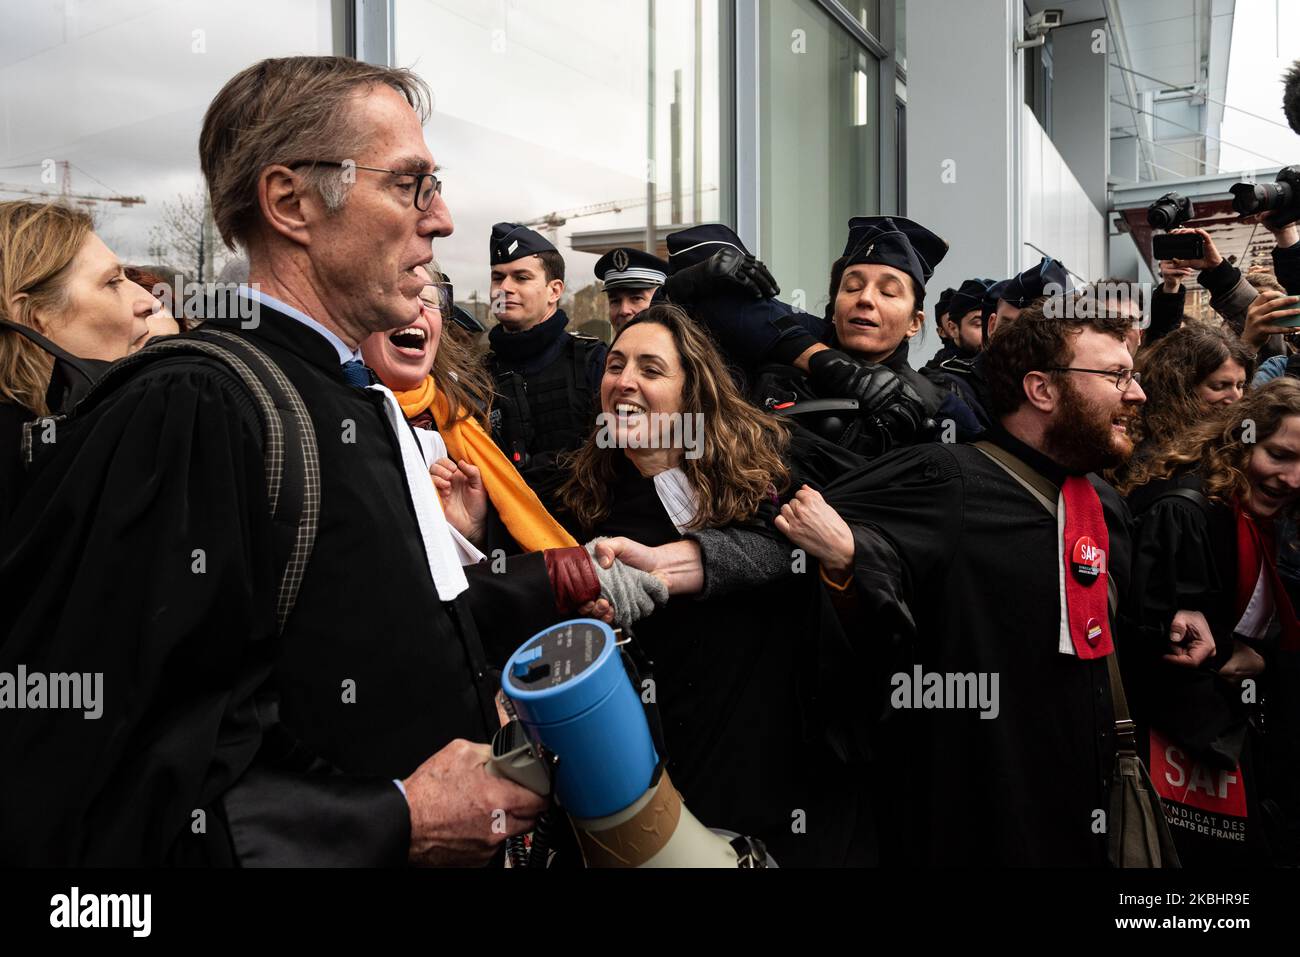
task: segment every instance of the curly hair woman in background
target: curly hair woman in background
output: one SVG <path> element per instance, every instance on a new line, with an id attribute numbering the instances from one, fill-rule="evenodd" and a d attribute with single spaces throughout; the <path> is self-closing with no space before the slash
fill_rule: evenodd
<path id="1" fill-rule="evenodd" d="M 1300 628 L 1290 594 L 1277 572 L 1276 522 L 1300 511 L 1300 382 L 1286 377 L 1270 383 L 1176 435 L 1146 462 L 1143 479 L 1132 484 L 1128 500 L 1137 519 L 1128 610 L 1132 653 L 1125 659 L 1134 691 L 1135 716 L 1150 744 L 1152 781 L 1170 809 L 1171 828 L 1185 865 L 1244 865 L 1276 860 L 1295 862 L 1300 790 L 1297 705 Z M 1174 617 L 1181 611 L 1202 612 L 1211 634 L 1184 634 L 1181 653 L 1161 656 L 1156 649 L 1167 649 Z M 1187 823 L 1210 818 L 1215 821 L 1202 830 Z M 1211 650 L 1200 664 L 1197 646 Z"/>

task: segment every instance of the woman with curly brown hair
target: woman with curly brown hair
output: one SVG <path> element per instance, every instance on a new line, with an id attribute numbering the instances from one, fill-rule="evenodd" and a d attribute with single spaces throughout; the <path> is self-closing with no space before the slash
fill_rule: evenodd
<path id="1" fill-rule="evenodd" d="M 1146 463 L 1145 477 L 1130 491 L 1129 503 L 1137 519 L 1128 612 L 1135 717 L 1149 734 L 1152 780 L 1164 799 L 1180 854 L 1186 864 L 1246 864 L 1292 853 L 1284 849 L 1285 818 L 1294 813 L 1294 728 L 1280 734 L 1279 719 L 1294 710 L 1294 664 L 1300 648 L 1300 623 L 1276 567 L 1275 522 L 1300 510 L 1300 382 L 1285 378 L 1271 383 L 1177 435 Z M 1186 636 L 1182 652 L 1165 655 L 1173 617 L 1180 611 L 1200 611 L 1211 632 Z M 1213 649 L 1207 658 L 1196 653 L 1202 647 Z"/>
<path id="2" fill-rule="evenodd" d="M 1252 352 L 1225 328 L 1186 324 L 1138 355 L 1135 366 L 1148 400 L 1135 426 L 1137 447 L 1117 485 L 1122 494 L 1149 480 L 1148 466 L 1158 456 L 1168 450 L 1169 444 L 1180 431 L 1205 420 L 1209 411 L 1240 401 L 1254 373 L 1255 361 Z"/>
<path id="3" fill-rule="evenodd" d="M 653 662 L 653 696 L 662 718 L 669 775 L 695 814 L 706 824 L 761 838 L 780 865 L 861 863 L 869 859 L 871 823 L 849 768 L 836 763 L 813 718 L 810 687 L 817 661 L 820 596 L 815 573 L 789 575 L 767 586 L 699 599 L 675 599 L 636 626 L 636 643 Z M 581 542 L 596 536 L 623 536 L 649 546 L 665 545 L 701 530 L 770 523 L 800 466 L 792 461 L 792 427 L 744 401 L 708 335 L 675 306 L 653 306 L 627 324 L 612 343 L 600 388 L 601 413 L 596 431 L 569 461 L 571 476 L 558 493 L 564 509 L 557 515 Z"/>

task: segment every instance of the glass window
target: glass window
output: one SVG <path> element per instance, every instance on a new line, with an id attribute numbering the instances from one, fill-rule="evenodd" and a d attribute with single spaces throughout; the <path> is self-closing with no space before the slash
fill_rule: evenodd
<path id="1" fill-rule="evenodd" d="M 882 0 L 841 0 L 842 4 L 854 17 L 873 37 L 880 38 L 880 28 L 879 5 Z"/>
<path id="2" fill-rule="evenodd" d="M 719 218 L 721 134 L 719 0 L 566 0 L 562 3 L 545 0 L 397 0 L 395 10 L 396 63 L 414 68 L 433 88 L 437 108 L 425 132 L 435 159 L 444 169 L 444 195 L 456 224 L 454 236 L 435 242 L 434 252 L 454 283 L 458 298 L 485 315 L 489 292 L 488 241 L 493 222 L 524 222 L 551 240 L 565 257 L 568 292 L 563 304 L 575 328 L 608 320 L 602 297 L 594 296 L 592 268 L 600 254 L 618 245 L 644 246 L 647 222 L 647 186 L 654 183 L 653 220 L 660 240 L 672 227 Z"/>
<path id="3" fill-rule="evenodd" d="M 128 264 L 165 266 L 192 279 L 211 279 L 229 255 L 210 227 L 196 149 L 202 118 L 211 99 L 231 76 L 258 60 L 273 56 L 334 53 L 337 36 L 330 0 L 208 0 L 179 4 L 147 0 L 116 0 L 112 3 L 71 0 L 60 3 L 9 4 L 0 38 L 0 89 L 6 91 L 0 135 L 0 200 L 65 196 L 93 214 L 100 237 Z"/>
<path id="4" fill-rule="evenodd" d="M 762 133 L 760 191 L 760 252 L 783 288 L 783 296 L 812 312 L 820 312 L 827 300 L 826 288 L 831 263 L 842 252 L 850 216 L 876 214 L 879 209 L 879 64 L 812 0 L 761 4 L 760 129 Z"/>
<path id="5" fill-rule="evenodd" d="M 895 16 L 894 20 L 895 34 L 895 59 L 898 66 L 902 71 L 906 72 L 907 66 L 906 21 L 906 0 L 895 0 Z"/>

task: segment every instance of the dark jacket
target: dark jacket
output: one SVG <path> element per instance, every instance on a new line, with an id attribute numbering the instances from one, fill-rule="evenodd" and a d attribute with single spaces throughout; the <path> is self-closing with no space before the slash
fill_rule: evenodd
<path id="1" fill-rule="evenodd" d="M 549 507 L 555 491 L 563 477 L 557 457 L 580 448 L 595 429 L 599 389 L 609 348 L 598 339 L 566 333 L 567 317 L 561 309 L 550 318 L 523 333 L 508 333 L 503 325 L 496 326 L 489 332 L 489 351 L 484 362 L 494 382 L 496 397 L 491 422 L 493 439 Z"/>
<path id="2" fill-rule="evenodd" d="M 968 445 L 930 443 L 892 452 L 825 490 L 826 500 L 850 523 L 855 539 L 855 592 L 862 629 L 855 642 L 865 663 L 896 643 L 910 649 L 913 665 L 901 672 L 910 683 L 917 668 L 925 674 L 999 676 L 997 719 L 984 720 L 974 707 L 933 709 L 893 705 L 879 731 L 889 773 L 879 780 L 884 862 L 910 866 L 1105 866 L 1106 840 L 1088 825 L 1105 806 L 1115 752 L 1114 717 L 1106 659 L 1084 660 L 1058 652 L 1057 521 L 1014 479 L 979 450 Z M 1128 521 L 1124 503 L 1109 486 L 1093 476 L 1109 532 L 1108 569 L 1121 596 L 1128 586 Z M 992 439 L 1058 485 L 1066 472 L 996 428 Z M 861 667 L 845 675 L 849 686 L 862 686 Z"/>
<path id="3" fill-rule="evenodd" d="M 0 726 L 0 761 L 7 778 L 0 800 L 0 861 L 54 864 L 267 864 L 400 865 L 407 859 L 410 812 L 394 781 L 457 737 L 486 742 L 496 726 L 493 671 L 475 623 L 504 645 L 520 643 L 556 617 L 542 554 L 522 557 L 510 576 L 470 570 L 470 591 L 443 603 L 434 589 L 393 432 L 376 393 L 348 385 L 332 345 L 311 330 L 263 305 L 258 328 L 245 330 L 235 321 L 209 320 L 247 338 L 274 360 L 305 400 L 318 439 L 321 495 L 319 530 L 294 611 L 278 635 L 274 608 L 279 569 L 273 567 L 261 432 L 247 392 L 221 367 L 196 357 L 157 362 L 72 423 L 38 464 L 31 491 L 0 544 L 0 592 L 27 597 L 0 606 L 0 670 L 103 672 L 104 717 L 89 722 L 76 712 L 16 712 Z"/>
<path id="4" fill-rule="evenodd" d="M 1226 815 L 1211 806 L 1198 808 L 1207 831 L 1191 826 L 1177 807 L 1169 820 L 1185 866 L 1261 863 L 1266 858 L 1274 806 L 1260 804 L 1267 791 L 1260 779 L 1266 770 L 1264 739 L 1260 736 L 1273 670 L 1270 666 L 1255 679 L 1257 694 L 1248 697 L 1239 684 L 1216 674 L 1234 651 L 1234 629 L 1240 617 L 1236 602 L 1238 572 L 1236 518 L 1232 507 L 1205 499 L 1201 476 L 1190 470 L 1171 478 L 1148 483 L 1131 493 L 1128 500 L 1135 516 L 1132 586 L 1125 600 L 1125 679 L 1142 746 L 1149 745 L 1153 732 L 1182 753 L 1147 755 L 1153 763 L 1153 783 L 1167 797 L 1171 793 L 1161 780 L 1161 765 L 1172 758 L 1170 776 L 1184 786 L 1193 761 L 1209 770 L 1207 774 L 1243 777 L 1247 813 L 1229 826 Z M 1161 660 L 1169 648 L 1170 625 L 1180 610 L 1199 611 L 1206 617 L 1217 647 L 1212 659 L 1197 669 L 1186 668 Z M 1259 646 L 1267 661 L 1274 661 L 1274 648 Z M 1244 841 L 1223 838 L 1239 828 Z M 1201 497 L 1183 495 L 1186 489 Z"/>

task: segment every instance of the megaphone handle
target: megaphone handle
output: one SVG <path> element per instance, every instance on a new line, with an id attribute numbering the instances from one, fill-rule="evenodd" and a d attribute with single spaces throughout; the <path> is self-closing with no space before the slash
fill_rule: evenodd
<path id="1" fill-rule="evenodd" d="M 496 776 L 507 779 L 540 795 L 545 796 L 550 794 L 550 779 L 544 764 L 532 754 L 525 756 L 508 755 L 501 758 L 489 758 L 486 767 L 488 772 Z"/>
<path id="2" fill-rule="evenodd" d="M 502 738 L 509 740 L 515 721 L 497 730 L 486 767 L 487 771 L 496 776 L 507 779 L 542 796 L 548 796 L 551 792 L 551 775 L 545 762 L 539 758 L 531 744 L 525 741 L 500 754 L 496 752 L 504 750 Z"/>

